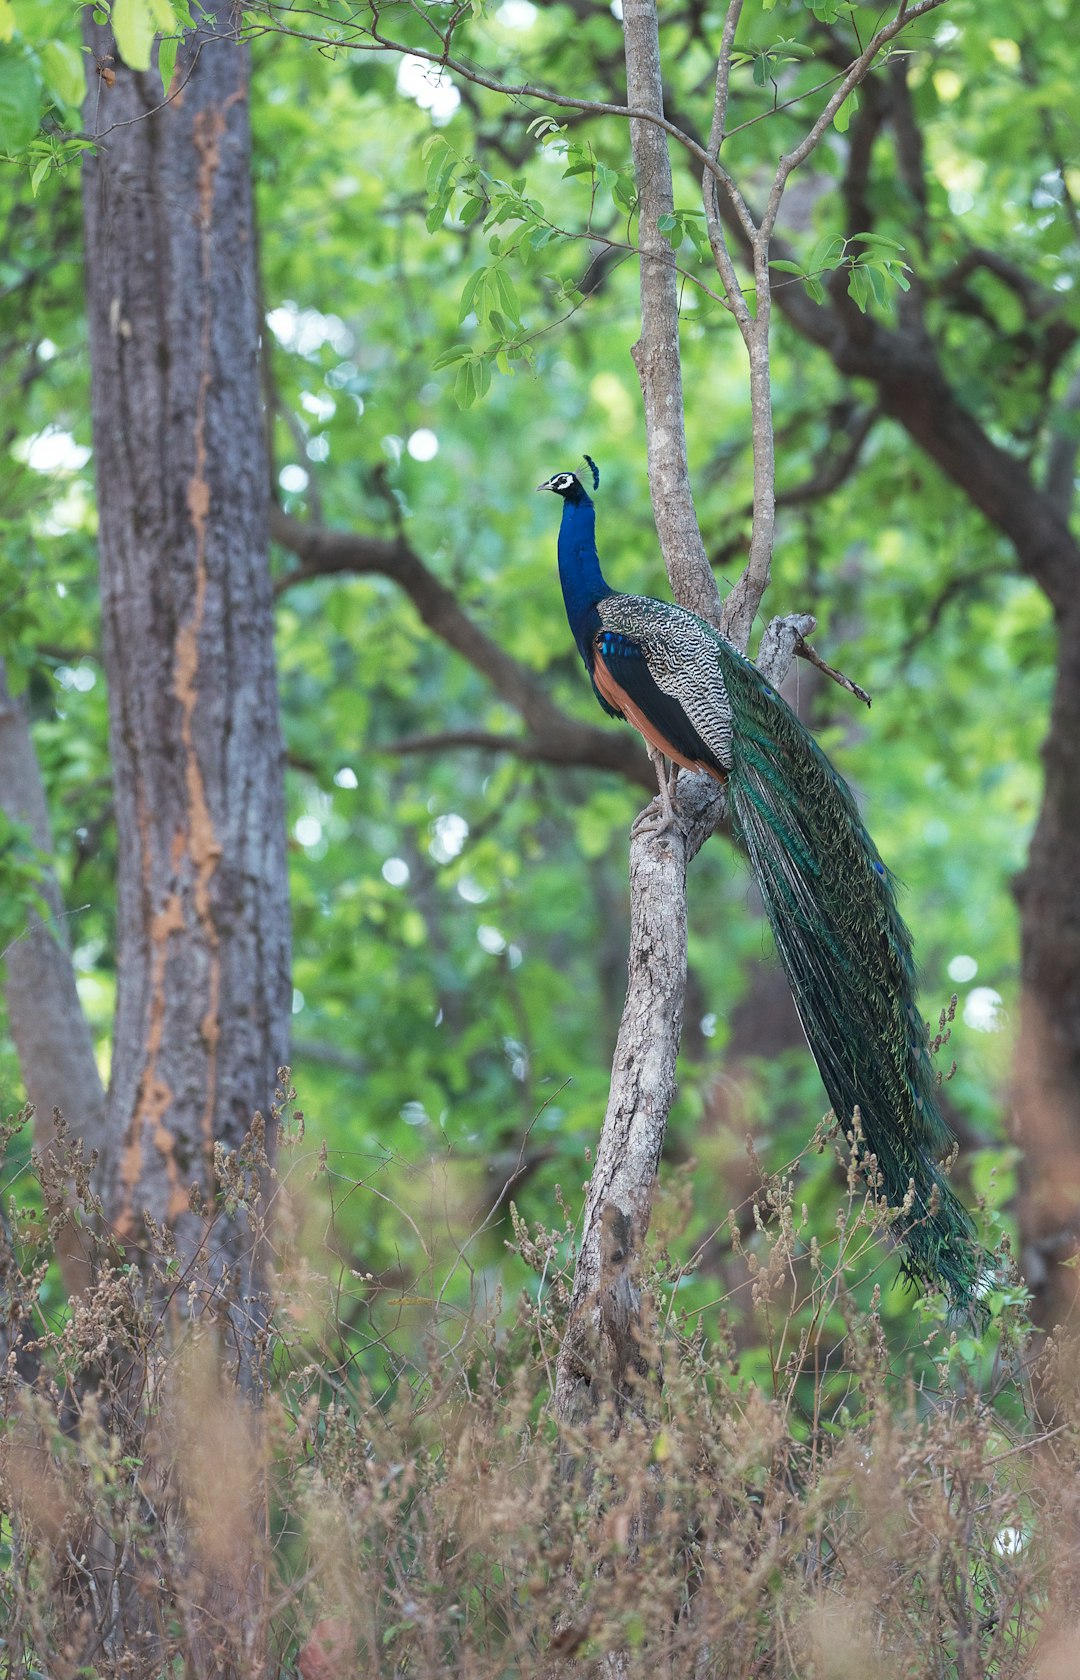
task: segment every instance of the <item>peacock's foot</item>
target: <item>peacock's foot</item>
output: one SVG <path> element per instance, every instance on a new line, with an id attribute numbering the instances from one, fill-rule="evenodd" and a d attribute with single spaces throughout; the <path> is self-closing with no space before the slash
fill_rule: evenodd
<path id="1" fill-rule="evenodd" d="M 669 803 L 667 805 L 659 798 L 655 798 L 638 816 L 632 825 L 630 833 L 632 840 L 647 835 L 655 838 L 669 831 L 676 831 L 685 836 L 685 829 L 678 809 Z"/>

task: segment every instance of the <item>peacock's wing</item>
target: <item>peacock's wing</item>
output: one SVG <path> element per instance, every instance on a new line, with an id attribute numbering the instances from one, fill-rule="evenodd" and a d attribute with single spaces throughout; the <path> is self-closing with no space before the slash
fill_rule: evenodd
<path id="1" fill-rule="evenodd" d="M 692 686 L 671 681 L 680 661 L 673 661 L 671 623 L 665 619 L 666 605 L 648 598 L 614 594 L 599 604 L 601 627 L 594 639 L 592 677 L 597 691 L 663 753 L 686 768 L 704 770 L 720 779 L 727 774 L 727 761 L 722 757 L 727 696 L 719 696 L 716 705 L 701 718 L 687 710 L 686 697 Z M 716 663 L 713 648 L 707 642 L 703 651 L 715 687 Z M 690 628 L 700 623 L 687 613 Z"/>

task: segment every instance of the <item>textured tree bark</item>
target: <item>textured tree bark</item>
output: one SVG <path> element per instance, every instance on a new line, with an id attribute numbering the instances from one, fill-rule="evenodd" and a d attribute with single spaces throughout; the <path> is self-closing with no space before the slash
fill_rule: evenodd
<path id="1" fill-rule="evenodd" d="M 698 525 L 689 478 L 679 342 L 677 279 L 673 249 L 658 227 L 658 218 L 673 211 L 673 188 L 667 136 L 654 122 L 632 119 L 629 126 L 639 200 L 640 284 L 642 332 L 632 352 L 641 383 L 647 424 L 648 475 L 655 520 L 667 571 L 678 602 L 719 624 L 720 600 Z M 623 19 L 628 105 L 663 116 L 663 95 L 656 0 L 624 0 Z"/>
<path id="2" fill-rule="evenodd" d="M 1021 919 L 1021 1009 L 1013 1088 L 1015 1137 L 1022 1150 L 1019 1208 L 1021 1270 L 1035 1297 L 1035 1320 L 1047 1331 L 1060 1324 L 1077 1331 L 1077 1272 L 1071 1262 L 1080 1248 L 1080 612 L 1075 605 L 1059 618 L 1058 670 L 1049 731 L 1043 749 L 1045 779 L 1042 805 L 1025 868 L 1015 884 Z"/>
<path id="3" fill-rule="evenodd" d="M 257 366 L 259 334 L 251 194 L 247 51 L 228 38 L 233 7 L 220 0 L 181 49 L 170 101 L 162 107 L 160 81 L 123 65 L 109 29 L 87 20 L 88 130 L 101 139 L 84 172 L 84 198 L 102 609 L 119 852 L 118 997 L 106 1124 L 110 1169 L 106 1200 L 117 1233 L 136 1243 L 145 1214 L 174 1233 L 185 1258 L 207 1243 L 212 1277 L 229 1273 L 236 1303 L 258 1289 L 258 1264 L 245 1219 L 212 1218 L 189 1203 L 192 1185 L 213 1208 L 215 1142 L 235 1149 L 259 1109 L 268 1117 L 277 1068 L 287 1060 L 291 991 L 281 738 L 276 694 L 268 552 L 268 478 Z"/>
<path id="4" fill-rule="evenodd" d="M 46 1155 L 57 1143 L 54 1110 L 61 1111 L 72 1139 L 81 1139 L 87 1155 L 96 1150 L 105 1164 L 104 1095 L 89 1027 L 82 1010 L 75 983 L 59 886 L 51 870 L 46 871 L 39 890 L 52 915 L 48 925 L 31 915 L 26 933 L 11 945 L 5 955 L 5 1002 L 27 1098 L 35 1110 L 35 1147 Z M 4 669 L 0 661 L 0 802 L 7 817 L 27 824 L 35 846 L 45 857 L 52 856 L 53 844 L 43 786 L 23 704 L 9 694 Z M 58 1239 L 58 1257 L 69 1293 L 81 1289 L 87 1281 L 87 1261 L 83 1235 L 74 1220 L 66 1221 Z M 61 1214 L 63 1198 L 59 1194 L 51 1212 Z"/>

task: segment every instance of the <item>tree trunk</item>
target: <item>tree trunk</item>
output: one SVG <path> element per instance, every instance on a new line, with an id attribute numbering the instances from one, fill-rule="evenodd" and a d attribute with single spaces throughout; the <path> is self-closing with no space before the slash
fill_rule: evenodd
<path id="1" fill-rule="evenodd" d="M 268 1116 L 278 1067 L 286 1061 L 291 999 L 281 737 L 277 709 L 268 549 L 269 486 L 257 369 L 258 341 L 246 50 L 228 37 L 232 7 L 220 0 L 182 47 L 168 105 L 155 72 L 135 73 L 121 62 L 110 30 L 87 19 L 88 131 L 102 137 L 84 172 L 86 255 L 103 628 L 118 839 L 118 997 L 106 1127 L 111 1167 L 105 1198 L 114 1227 L 133 1243 L 143 1237 L 145 1212 L 172 1232 L 185 1259 L 210 1237 L 215 1143 L 237 1148 L 258 1109 Z M 212 1226 L 212 1274 L 228 1269 L 241 1297 L 258 1285 L 247 1221 L 219 1218 Z"/>
<path id="2" fill-rule="evenodd" d="M 1035 1319 L 1047 1331 L 1067 1322 L 1074 1331 L 1078 1274 L 1067 1262 L 1076 1254 L 1080 1235 L 1080 613 L 1075 606 L 1059 617 L 1058 670 L 1049 731 L 1042 751 L 1045 773 L 1043 800 L 1026 867 L 1016 884 L 1021 920 L 1021 1015 L 1014 1078 L 1014 1121 L 1016 1138 L 1023 1151 L 1019 1213 L 1022 1271 L 1036 1298 Z"/>
<path id="3" fill-rule="evenodd" d="M 34 1142 L 41 1156 L 62 1155 L 65 1146 L 57 1134 L 56 1111 L 62 1115 L 71 1139 L 81 1141 L 87 1157 L 96 1149 L 104 1165 L 104 1093 L 97 1066 L 91 1034 L 77 994 L 58 882 L 49 868 L 38 887 L 52 915 L 48 925 L 31 913 L 26 932 L 5 952 L 5 1003 L 27 1099 L 35 1110 Z M 43 786 L 23 704 L 9 693 L 4 666 L 0 661 L 0 802 L 7 817 L 26 824 L 36 848 L 47 857 L 52 855 L 53 843 Z M 66 1219 L 58 1235 L 57 1256 L 69 1294 L 84 1289 L 89 1274 L 83 1231 L 74 1220 Z M 51 1213 L 59 1216 L 68 1200 L 59 1162 L 45 1168 L 43 1175 Z"/>

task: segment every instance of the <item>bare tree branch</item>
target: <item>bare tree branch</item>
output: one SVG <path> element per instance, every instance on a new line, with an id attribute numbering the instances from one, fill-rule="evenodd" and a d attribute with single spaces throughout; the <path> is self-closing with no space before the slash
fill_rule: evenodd
<path id="1" fill-rule="evenodd" d="M 879 53 L 910 23 L 940 6 L 945 0 L 921 0 L 915 7 L 902 0 L 894 17 L 878 31 L 849 67 L 802 141 L 779 160 L 760 221 L 756 226 L 741 193 L 717 159 L 703 179 L 703 202 L 714 260 L 745 343 L 749 360 L 752 432 L 754 453 L 754 509 L 750 550 L 745 570 L 725 601 L 721 623 L 725 634 L 743 651 L 770 577 L 775 528 L 775 448 L 772 419 L 770 359 L 771 287 L 770 252 L 773 233 L 787 181 L 821 141 L 846 98 L 865 79 Z M 742 0 L 730 0 L 717 72 L 709 155 L 712 160 L 723 144 L 730 56 Z M 721 209 L 721 186 L 726 204 L 726 220 L 734 227 L 753 263 L 755 308 L 751 315 L 727 244 Z M 867 148 L 872 143 L 873 131 L 864 120 Z"/>
<path id="2" fill-rule="evenodd" d="M 938 282 L 936 288 L 938 296 L 959 291 L 970 276 L 980 270 L 987 272 L 1009 287 L 1021 304 L 1029 322 L 1036 323 L 1051 315 L 1060 315 L 1066 311 L 1063 295 L 1043 286 L 1017 264 L 1001 253 L 981 246 L 972 246 Z"/>
<path id="3" fill-rule="evenodd" d="M 655 790 L 655 779 L 646 756 L 637 750 L 627 763 L 620 752 L 616 762 L 601 762 L 595 751 L 587 750 L 584 757 L 573 733 L 563 728 L 553 735 L 528 734 L 515 736 L 480 730 L 455 730 L 402 737 L 372 744 L 369 751 L 383 755 L 403 756 L 438 753 L 462 749 L 476 749 L 491 755 L 506 754 L 528 762 L 573 767 L 613 770 L 651 793 Z M 618 741 L 621 736 L 601 731 L 594 732 L 605 741 Z"/>
<path id="4" fill-rule="evenodd" d="M 632 352 L 642 388 L 646 422 L 649 485 L 658 535 L 675 599 L 715 623 L 719 622 L 720 598 L 700 535 L 688 471 L 679 344 L 678 305 L 674 252 L 658 226 L 659 219 L 673 211 L 672 177 L 665 132 L 654 124 L 636 118 L 629 124 L 639 202 L 641 335 Z M 662 115 L 663 95 L 658 34 L 653 0 L 625 0 L 623 15 L 628 98 L 632 106 Z"/>
<path id="5" fill-rule="evenodd" d="M 805 660 L 839 686 L 863 702 L 868 708 L 871 704 L 871 697 L 864 689 L 823 659 L 810 644 L 800 637 L 796 650 L 797 655 Z"/>
<path id="6" fill-rule="evenodd" d="M 683 773 L 678 780 L 681 826 L 658 837 L 640 829 L 630 841 L 631 922 L 627 994 L 616 1044 L 608 1103 L 588 1190 L 567 1333 L 560 1349 L 557 1386 L 559 1416 L 569 1423 L 582 1423 L 607 1399 L 620 1411 L 626 1400 L 625 1378 L 631 1365 L 642 1372 L 642 1352 L 637 1337 L 638 1304 L 634 1271 L 649 1224 L 654 1185 L 675 1085 L 675 1071 L 681 1032 L 687 961 L 686 869 L 727 815 L 725 791 L 709 776 Z M 815 625 L 809 614 L 774 619 L 762 639 L 757 665 L 774 684 L 781 683 L 797 647 Z"/>

